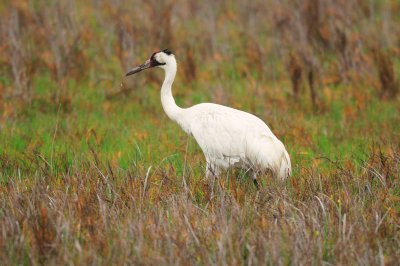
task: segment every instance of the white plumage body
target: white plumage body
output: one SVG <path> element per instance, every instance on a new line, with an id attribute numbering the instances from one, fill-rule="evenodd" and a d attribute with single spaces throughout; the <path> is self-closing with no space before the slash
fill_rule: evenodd
<path id="1" fill-rule="evenodd" d="M 283 144 L 276 137 L 262 120 L 252 114 L 221 105 L 209 103 L 202 103 L 186 109 L 182 109 L 182 113 L 180 117 L 177 121 L 187 133 L 192 135 L 195 139 L 205 155 L 208 167 L 214 174 L 218 174 L 220 169 L 226 169 L 232 166 L 251 170 L 256 173 L 264 171 L 268 169 L 281 179 L 285 178 L 289 175 L 291 170 L 290 159 Z"/>
<path id="2" fill-rule="evenodd" d="M 266 170 L 271 170 L 275 176 L 282 180 L 291 175 L 291 165 L 289 156 L 282 142 L 274 135 L 266 124 L 259 118 L 251 114 L 239 110 L 216 104 L 208 103 L 204 103 L 193 106 L 189 108 L 181 108 L 177 106 L 173 97 L 171 89 L 176 74 L 177 68 L 175 57 L 168 49 L 154 54 L 145 64 L 131 70 L 127 75 L 133 74 L 150 67 L 157 66 L 165 69 L 165 78 L 161 90 L 161 100 L 163 108 L 168 117 L 178 123 L 184 131 L 193 136 L 202 150 L 205 156 L 207 164 L 207 176 L 213 175 L 217 177 L 221 169 L 226 169 L 230 167 L 239 167 L 251 171 L 254 181 L 257 174 Z"/>

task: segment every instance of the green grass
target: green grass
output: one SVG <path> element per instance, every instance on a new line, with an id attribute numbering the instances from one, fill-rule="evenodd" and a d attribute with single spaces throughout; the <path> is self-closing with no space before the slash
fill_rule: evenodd
<path id="1" fill-rule="evenodd" d="M 138 88 L 129 95 L 108 100 L 104 97 L 109 88 L 100 86 L 93 87 L 88 80 L 78 83 L 72 80 L 67 83 L 67 92 L 72 98 L 70 110 L 65 111 L 61 104 L 57 104 L 52 95 L 57 88 L 48 75 L 38 75 L 35 80 L 34 85 L 37 98 L 15 119 L 6 121 L 1 132 L 0 143 L 4 152 L 11 158 L 27 153 L 39 154 L 49 160 L 53 155 L 64 154 L 71 164 L 75 156 L 90 156 L 90 146 L 96 151 L 102 160 L 110 161 L 114 159 L 121 168 L 126 169 L 137 160 L 157 164 L 169 156 L 168 162 L 174 164 L 178 171 L 182 171 L 182 161 L 187 141 L 190 141 L 187 157 L 191 158 L 195 153 L 200 160 L 201 152 L 194 141 L 189 139 L 174 123 L 168 120 L 160 105 L 159 90 L 154 85 Z M 266 95 L 262 97 L 251 96 L 245 79 L 230 79 L 230 74 L 236 71 L 228 69 L 225 86 L 233 89 L 228 104 L 232 106 L 238 105 L 244 110 L 257 113 L 274 129 L 289 134 L 277 136 L 283 140 L 292 156 L 294 164 L 308 162 L 304 167 L 311 166 L 312 158 L 323 156 L 336 160 L 353 160 L 357 163 L 363 160 L 373 144 L 389 148 L 384 139 L 395 139 L 400 131 L 397 101 L 382 101 L 372 96 L 367 101 L 363 110 L 357 110 L 357 103 L 342 90 L 332 88 L 336 97 L 326 104 L 325 110 L 321 113 L 315 113 L 302 105 L 286 103 L 284 109 L 274 98 L 273 88 L 266 87 Z M 209 97 L 201 85 L 191 84 L 196 89 L 191 93 L 185 92 L 179 81 L 174 93 L 180 95 L 176 101 L 183 106 L 207 101 Z M 353 117 L 347 119 L 344 111 L 347 107 L 354 111 Z M 296 136 L 292 128 L 304 130 L 302 134 Z M 369 91 L 370 96 L 375 92 Z M 263 117 L 267 111 L 268 115 Z"/>
<path id="2" fill-rule="evenodd" d="M 62 50 L 63 46 L 46 39 L 46 33 L 53 33 L 55 38 L 73 32 L 73 27 L 65 31 L 53 31 L 56 12 L 40 13 L 46 8 L 38 0 L 26 5 L 0 4 L 1 21 L 12 23 L 7 11 L 17 9 L 21 17 L 19 29 L 24 33 L 20 38 L 28 41 L 20 47 L 32 49 L 34 59 L 24 58 L 32 87 L 32 98 L 27 101 L 11 94 L 16 88 L 11 64 L 18 64 L 3 51 L 10 52 L 14 44 L 8 40 L 0 48 L 0 94 L 0 129 L 0 261 L 7 265 L 52 264 L 102 265 L 141 264 L 227 265 L 326 264 L 395 264 L 400 258 L 399 226 L 400 222 L 400 97 L 379 98 L 380 84 L 368 45 L 372 36 L 396 44 L 398 15 L 388 20 L 393 40 L 384 34 L 380 26 L 370 23 L 381 18 L 379 11 L 373 18 L 351 11 L 344 2 L 332 3 L 328 11 L 320 8 L 322 13 L 338 9 L 358 22 L 346 31 L 348 44 L 346 52 L 356 66 L 343 70 L 341 53 L 337 49 L 335 35 L 327 25 L 342 25 L 339 18 L 329 16 L 315 24 L 328 40 L 328 45 L 315 38 L 308 43 L 290 43 L 291 35 L 311 25 L 295 20 L 296 27 L 285 28 L 286 18 L 304 18 L 296 6 L 283 2 L 266 4 L 260 0 L 245 4 L 252 10 L 249 14 L 239 2 L 234 5 L 216 4 L 209 11 L 207 1 L 191 5 L 159 6 L 145 1 L 130 5 L 101 3 L 96 7 L 86 3 L 76 3 L 76 10 L 62 5 L 60 17 L 79 22 L 79 44 L 65 58 L 66 76 L 57 78 L 53 45 Z M 128 78 L 123 77 L 126 69 L 145 60 L 162 40 L 177 50 L 178 72 L 173 91 L 177 104 L 184 108 L 203 102 L 220 103 L 255 114 L 265 121 L 285 146 L 291 156 L 293 175 L 281 183 L 267 174 L 260 176 L 261 187 L 258 191 L 244 171 L 230 169 L 215 181 L 205 178 L 205 160 L 199 146 L 163 113 L 159 91 L 164 75 L 160 69 L 149 70 Z M 311 104 L 305 59 L 300 93 L 297 101 L 292 95 L 288 54 L 293 51 L 297 56 L 305 51 L 319 60 L 316 107 Z M 397 47 L 383 48 L 393 60 L 394 72 L 398 79 L 400 67 Z M 195 79 L 185 77 L 188 68 L 187 46 L 191 49 L 196 68 Z M 175 26 L 167 41 L 154 25 L 169 25 Z M 379 0 L 376 5 L 390 9 L 397 15 L 400 6 Z M 337 78 L 342 74 L 349 75 L 357 71 L 355 77 Z M 47 11 L 54 11 L 57 7 L 51 5 Z M 83 54 L 74 55 L 76 48 Z M 169 14 L 173 19 L 164 21 Z"/>

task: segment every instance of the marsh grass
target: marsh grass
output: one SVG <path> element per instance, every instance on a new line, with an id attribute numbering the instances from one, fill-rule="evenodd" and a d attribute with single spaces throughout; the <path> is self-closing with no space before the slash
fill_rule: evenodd
<path id="1" fill-rule="evenodd" d="M 1 198 L 2 261 L 8 264 L 24 262 L 48 263 L 101 264 L 147 263 L 192 264 L 255 264 L 320 263 L 324 261 L 337 264 L 394 263 L 399 259 L 398 209 L 399 175 L 399 154 L 386 155 L 380 151 L 371 151 L 370 157 L 358 167 L 346 167 L 341 163 L 323 159 L 324 171 L 309 167 L 297 171 L 293 178 L 284 183 L 280 183 L 269 177 L 263 179 L 262 188 L 256 191 L 249 179 L 231 174 L 220 178 L 214 185 L 214 197 L 211 198 L 210 182 L 204 178 L 198 165 L 189 165 L 185 168 L 194 169 L 181 176 L 168 166 L 147 169 L 132 166 L 125 170 L 114 167 L 105 162 L 97 163 L 91 159 L 75 160 L 67 169 L 57 172 L 43 159 L 36 159 L 39 166 L 28 178 L 22 176 L 18 163 L 7 166 L 17 170 L 9 174 L 10 179 L 2 182 Z M 2 157 L 3 170 L 6 159 Z"/>
<path id="2" fill-rule="evenodd" d="M 50 5 L 40 1 L 7 1 L 0 4 L 1 24 L 0 71 L 0 260 L 4 265 L 29 264 L 81 264 L 85 265 L 158 264 L 281 265 L 285 264 L 394 265 L 400 260 L 400 134 L 398 86 L 399 68 L 399 4 L 393 1 L 332 1 L 277 1 L 263 2 L 167 1 L 160 6 L 157 1 L 98 1 L 89 3 L 68 1 Z M 261 189 L 257 191 L 244 172 L 228 171 L 214 182 L 205 178 L 204 158 L 197 144 L 164 115 L 159 98 L 159 88 L 163 78 L 161 71 L 149 71 L 129 79 L 123 77 L 126 69 L 145 60 L 154 50 L 168 47 L 175 51 L 179 65 L 178 74 L 173 90 L 178 104 L 184 107 L 207 101 L 221 103 L 253 113 L 262 118 L 285 144 L 292 159 L 293 176 L 281 183 L 267 175 L 260 177 Z"/>

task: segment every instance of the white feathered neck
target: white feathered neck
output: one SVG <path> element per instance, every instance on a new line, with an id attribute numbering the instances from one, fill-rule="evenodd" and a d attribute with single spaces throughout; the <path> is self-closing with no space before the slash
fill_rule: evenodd
<path id="1" fill-rule="evenodd" d="M 177 64 L 175 59 L 173 58 L 165 65 L 161 67 L 165 70 L 165 77 L 161 90 L 161 98 L 162 106 L 164 110 L 167 115 L 171 120 L 178 121 L 180 116 L 182 113 L 183 109 L 176 105 L 175 101 L 172 94 L 172 85 L 174 81 L 176 75 L 177 69 Z"/>

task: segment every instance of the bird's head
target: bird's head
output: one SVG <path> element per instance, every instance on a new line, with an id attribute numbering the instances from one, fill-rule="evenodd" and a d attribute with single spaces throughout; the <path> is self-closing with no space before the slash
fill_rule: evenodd
<path id="1" fill-rule="evenodd" d="M 164 50 L 157 52 L 153 53 L 151 57 L 145 63 L 134 68 L 130 70 L 126 73 L 126 76 L 128 76 L 139 72 L 146 69 L 154 67 L 160 67 L 165 69 L 168 66 L 176 64 L 175 58 L 172 52 L 168 49 L 164 49 Z"/>

